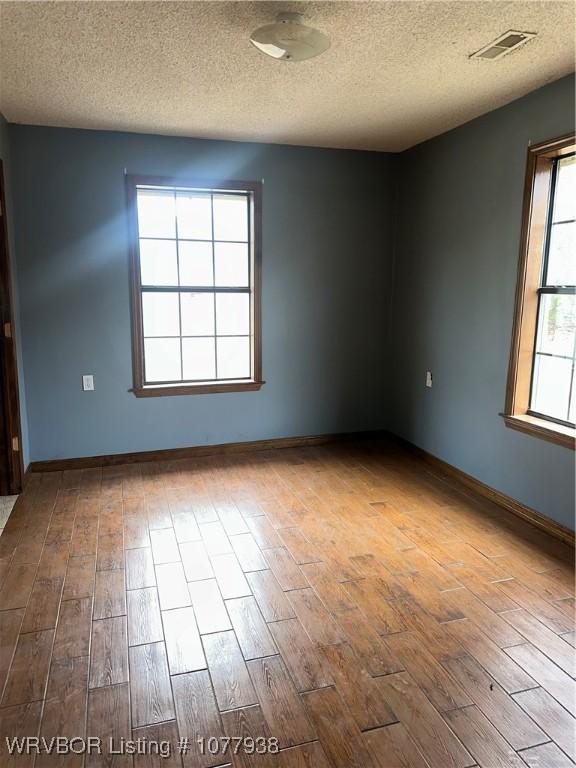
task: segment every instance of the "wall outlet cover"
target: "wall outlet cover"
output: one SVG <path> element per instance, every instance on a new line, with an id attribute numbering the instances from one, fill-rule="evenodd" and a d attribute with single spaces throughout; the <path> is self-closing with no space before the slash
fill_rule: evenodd
<path id="1" fill-rule="evenodd" d="M 83 391 L 94 391 L 95 387 L 94 386 L 94 375 L 82 375 L 82 385 Z"/>

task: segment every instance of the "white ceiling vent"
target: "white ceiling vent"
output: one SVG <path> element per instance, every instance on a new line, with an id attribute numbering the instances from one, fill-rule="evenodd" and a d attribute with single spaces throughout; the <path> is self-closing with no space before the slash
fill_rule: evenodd
<path id="1" fill-rule="evenodd" d="M 525 44 L 528 41 L 536 36 L 536 33 L 524 32 L 509 30 L 495 40 L 469 56 L 469 58 L 474 59 L 496 60 Z"/>

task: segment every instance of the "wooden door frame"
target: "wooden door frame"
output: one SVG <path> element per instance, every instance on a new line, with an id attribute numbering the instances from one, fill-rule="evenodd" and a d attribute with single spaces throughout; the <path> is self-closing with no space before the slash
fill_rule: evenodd
<path id="1" fill-rule="evenodd" d="M 18 377 L 13 316 L 11 270 L 6 210 L 4 166 L 0 159 L 0 401 L 0 495 L 11 495 L 20 493 L 22 489 L 23 466 L 22 459 Z"/>

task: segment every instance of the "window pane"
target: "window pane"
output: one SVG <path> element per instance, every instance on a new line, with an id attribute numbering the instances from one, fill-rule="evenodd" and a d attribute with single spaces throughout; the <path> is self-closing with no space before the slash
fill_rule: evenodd
<path id="1" fill-rule="evenodd" d="M 183 375 L 185 380 L 213 380 L 215 377 L 215 342 L 214 338 L 183 338 L 182 343 L 183 365 Z"/>
<path id="2" fill-rule="evenodd" d="M 576 218 L 576 157 L 573 156 L 562 159 L 558 162 L 553 215 L 553 221 L 560 221 Z"/>
<path id="3" fill-rule="evenodd" d="M 574 341 L 576 330 L 576 297 L 572 295 L 549 295 L 543 294 L 541 298 L 536 348 L 537 352 L 572 357 L 574 353 Z"/>
<path id="4" fill-rule="evenodd" d="M 214 335 L 214 294 L 204 293 L 181 293 L 181 310 L 182 332 L 182 336 L 203 336 Z"/>
<path id="5" fill-rule="evenodd" d="M 189 193 L 177 192 L 176 203 L 178 226 L 178 238 L 185 238 L 203 240 L 210 240 L 212 237 L 212 222 L 211 199 L 210 194 L 202 193 Z"/>
<path id="6" fill-rule="evenodd" d="M 214 240 L 248 241 L 248 201 L 246 196 L 240 195 L 214 195 L 213 206 L 214 204 Z"/>
<path id="7" fill-rule="evenodd" d="M 572 367 L 572 361 L 567 359 L 537 355 L 535 363 L 532 397 L 531 410 L 559 419 L 567 420 L 570 383 Z"/>
<path id="8" fill-rule="evenodd" d="M 170 339 L 156 339 L 152 338 L 144 340 L 145 364 L 145 376 L 147 382 L 175 381 L 181 379 L 180 346 L 180 341 L 178 338 Z"/>
<path id="9" fill-rule="evenodd" d="M 143 316 L 144 336 L 178 336 L 180 332 L 178 297 L 178 293 L 144 293 L 142 297 L 143 309 Z"/>
<path id="10" fill-rule="evenodd" d="M 196 286 L 200 287 L 213 285 L 212 243 L 206 243 L 179 241 L 179 256 L 180 278 L 180 285 Z"/>
<path id="11" fill-rule="evenodd" d="M 247 287 L 249 283 L 248 260 L 248 245 L 240 243 L 215 243 L 215 269 L 216 285 L 221 286 Z"/>
<path id="12" fill-rule="evenodd" d="M 138 210 L 138 225 L 140 237 L 175 238 L 175 214 L 174 193 L 170 191 L 150 190 L 138 190 L 137 194 Z"/>
<path id="13" fill-rule="evenodd" d="M 176 244 L 175 240 L 151 240 L 141 239 L 140 244 L 140 257 L 141 281 L 143 285 L 177 285 L 177 267 Z"/>
<path id="14" fill-rule="evenodd" d="M 564 223 L 562 224 L 553 224 L 551 228 L 546 285 L 576 285 L 576 223 Z"/>
<path id="15" fill-rule="evenodd" d="M 246 378 L 250 377 L 250 341 L 249 337 L 233 338 L 218 338 L 217 343 L 218 367 L 218 377 L 227 379 L 234 378 Z"/>
<path id="16" fill-rule="evenodd" d="M 217 294 L 216 299 L 216 323 L 218 335 L 242 335 L 249 334 L 250 330 L 250 303 L 248 294 Z"/>

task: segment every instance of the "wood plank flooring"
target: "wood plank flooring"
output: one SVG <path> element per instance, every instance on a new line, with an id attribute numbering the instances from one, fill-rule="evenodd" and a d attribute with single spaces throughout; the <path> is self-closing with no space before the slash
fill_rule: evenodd
<path id="1" fill-rule="evenodd" d="M 491 504 L 472 498 L 434 476 L 419 460 L 396 447 L 375 441 L 31 475 L 0 538 L 0 765 L 16 768 L 220 768 L 470 768 L 574 765 L 575 683 L 573 551 Z M 6 737 L 101 737 L 103 754 L 56 754 L 41 746 L 41 754 L 9 754 Z M 111 753 L 110 738 L 118 749 L 122 740 L 168 744 L 172 755 Z M 263 751 L 271 737 L 279 752 Z"/>

